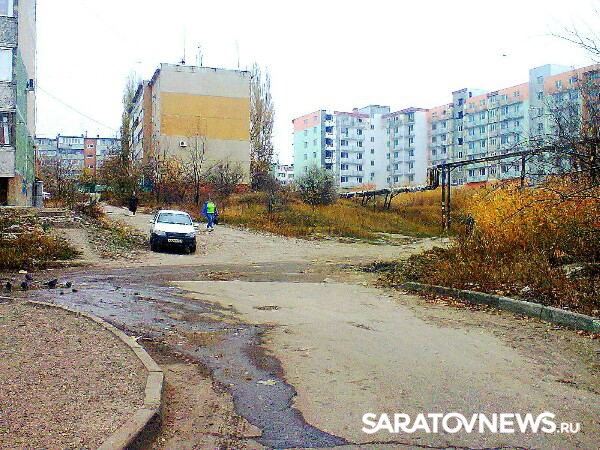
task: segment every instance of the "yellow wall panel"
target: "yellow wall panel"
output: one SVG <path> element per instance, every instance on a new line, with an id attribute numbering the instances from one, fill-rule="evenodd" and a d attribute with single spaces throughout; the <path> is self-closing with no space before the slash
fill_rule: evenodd
<path id="1" fill-rule="evenodd" d="M 161 99 L 161 133 L 168 135 L 191 136 L 196 134 L 205 135 L 211 139 L 249 140 L 250 112 L 250 100 L 246 98 L 232 98 L 184 94 L 164 93 Z"/>
<path id="2" fill-rule="evenodd" d="M 237 140 L 249 140 L 249 124 L 247 121 L 231 119 L 211 119 L 199 121 L 197 118 L 188 116 L 167 116 L 163 115 L 161 128 L 162 134 L 170 136 L 196 136 L 194 135 L 206 136 L 210 139 Z"/>

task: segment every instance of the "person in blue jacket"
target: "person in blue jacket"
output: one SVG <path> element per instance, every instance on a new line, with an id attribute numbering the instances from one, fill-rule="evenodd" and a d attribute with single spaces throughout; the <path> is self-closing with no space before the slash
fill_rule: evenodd
<path id="1" fill-rule="evenodd" d="M 205 202 L 203 207 L 202 214 L 207 218 L 208 222 L 207 227 L 208 231 L 213 231 L 214 227 L 213 225 L 215 217 L 218 216 L 218 211 L 215 202 L 209 197 L 208 201 Z"/>

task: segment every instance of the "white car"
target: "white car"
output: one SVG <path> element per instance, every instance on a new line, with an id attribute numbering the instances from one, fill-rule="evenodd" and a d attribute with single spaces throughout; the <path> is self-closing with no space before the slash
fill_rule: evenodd
<path id="1" fill-rule="evenodd" d="M 183 248 L 186 253 L 194 253 L 196 250 L 196 234 L 195 225 L 191 217 L 187 212 L 174 210 L 160 210 L 154 216 L 151 222 L 150 233 L 150 246 L 152 251 L 157 251 L 162 248 L 167 247 L 178 247 Z"/>

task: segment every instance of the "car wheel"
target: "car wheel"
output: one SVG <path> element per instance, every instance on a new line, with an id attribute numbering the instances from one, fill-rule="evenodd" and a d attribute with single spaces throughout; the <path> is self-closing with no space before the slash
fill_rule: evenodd
<path id="1" fill-rule="evenodd" d="M 195 253 L 196 251 L 196 245 L 195 245 L 191 247 L 190 250 L 191 253 Z"/>
<path id="2" fill-rule="evenodd" d="M 151 241 L 150 246 L 151 251 L 156 252 L 158 251 L 158 245 L 153 241 Z"/>

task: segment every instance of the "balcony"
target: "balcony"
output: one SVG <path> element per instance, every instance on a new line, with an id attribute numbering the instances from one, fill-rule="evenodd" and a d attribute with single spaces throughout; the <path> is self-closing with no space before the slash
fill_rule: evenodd
<path id="1" fill-rule="evenodd" d="M 0 177 L 6 177 L 11 178 L 15 176 L 15 150 L 11 147 L 7 147 L 3 148 L 0 148 Z"/>

